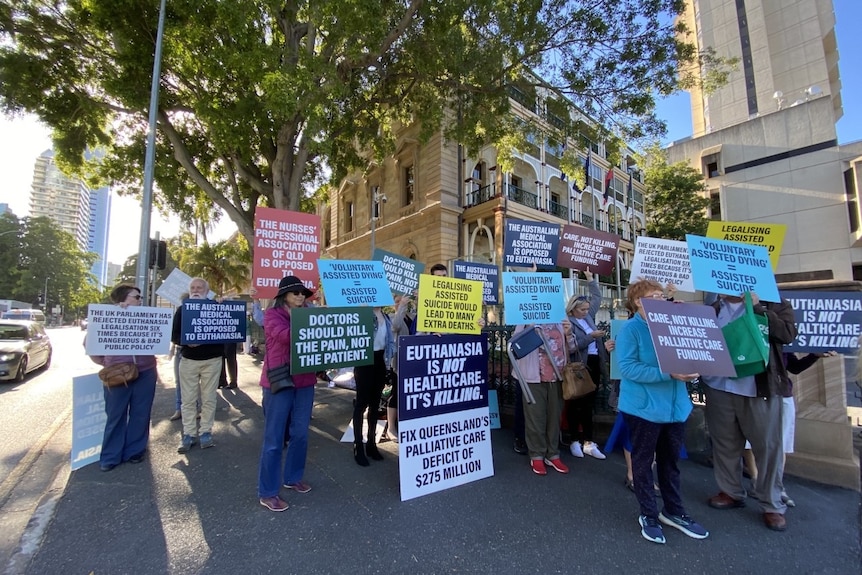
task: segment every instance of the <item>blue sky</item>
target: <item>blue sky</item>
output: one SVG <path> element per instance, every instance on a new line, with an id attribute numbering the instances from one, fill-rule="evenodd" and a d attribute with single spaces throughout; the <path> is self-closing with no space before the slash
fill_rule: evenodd
<path id="1" fill-rule="evenodd" d="M 841 90 L 844 114 L 837 124 L 838 140 L 841 144 L 862 140 L 862 75 L 857 67 L 862 59 L 862 36 L 858 28 L 862 18 L 862 0 L 832 0 L 836 19 L 836 33 L 839 55 L 839 69 L 842 85 Z M 663 142 L 668 143 L 692 135 L 689 97 L 687 93 L 682 93 L 663 100 L 658 107 L 658 115 L 668 123 L 668 133 Z"/>

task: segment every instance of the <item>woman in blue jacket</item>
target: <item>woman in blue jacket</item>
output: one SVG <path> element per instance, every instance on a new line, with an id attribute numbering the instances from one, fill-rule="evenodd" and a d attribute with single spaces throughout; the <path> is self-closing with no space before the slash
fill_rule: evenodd
<path id="1" fill-rule="evenodd" d="M 708 537 L 708 532 L 685 512 L 680 493 L 680 472 L 677 464 L 684 437 L 685 422 L 692 409 L 685 382 L 696 378 L 699 374 L 666 374 L 661 372 L 641 302 L 642 298 L 664 299 L 662 285 L 650 280 L 639 280 L 628 287 L 628 307 L 638 312 L 624 326 L 616 340 L 616 350 L 621 378 L 619 408 L 630 431 L 632 447 L 632 462 L 634 486 L 640 509 L 639 521 L 642 536 L 652 542 L 663 544 L 665 540 L 661 524 L 673 527 L 693 538 L 702 539 Z M 654 455 L 657 466 L 657 478 L 665 508 L 658 513 L 651 471 Z"/>

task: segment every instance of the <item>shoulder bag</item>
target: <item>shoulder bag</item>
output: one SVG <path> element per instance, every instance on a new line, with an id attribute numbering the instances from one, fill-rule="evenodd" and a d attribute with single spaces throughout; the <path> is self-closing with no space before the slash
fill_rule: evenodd
<path id="1" fill-rule="evenodd" d="M 745 301 L 745 311 L 743 315 L 727 324 L 722 329 L 730 356 L 736 369 L 736 377 L 755 375 L 765 371 L 769 360 L 769 339 L 768 319 L 764 316 L 754 313 L 750 292 L 746 292 L 744 297 Z"/>
<path id="2" fill-rule="evenodd" d="M 275 394 L 286 389 L 293 388 L 295 385 L 290 370 L 290 363 L 274 368 L 267 369 L 267 378 L 270 384 L 270 393 Z"/>
<path id="3" fill-rule="evenodd" d="M 133 355 L 133 361 L 113 364 L 102 369 L 97 374 L 105 387 L 128 386 L 128 383 L 137 379 L 139 375 L 139 372 Z"/>
<path id="4" fill-rule="evenodd" d="M 562 391 L 564 400 L 577 399 L 595 391 L 597 388 L 590 375 L 585 362 L 580 361 L 581 357 L 580 351 L 578 348 L 577 351 L 579 361 L 569 362 L 565 365 L 562 371 Z"/>

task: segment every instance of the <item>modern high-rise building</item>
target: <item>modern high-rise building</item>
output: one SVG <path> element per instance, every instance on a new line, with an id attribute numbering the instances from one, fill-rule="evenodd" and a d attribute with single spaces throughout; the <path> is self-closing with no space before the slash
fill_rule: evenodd
<path id="1" fill-rule="evenodd" d="M 718 56 L 739 58 L 739 65 L 725 86 L 709 94 L 695 90 L 691 92 L 693 135 L 668 147 L 669 161 L 686 161 L 703 172 L 710 199 L 710 217 L 724 221 L 786 224 L 787 230 L 775 274 L 781 290 L 859 291 L 862 277 L 862 214 L 858 194 L 862 178 L 862 142 L 838 144 L 836 123 L 843 113 L 833 6 L 831 0 L 686 0 L 687 8 L 682 18 L 691 34 L 684 39 L 696 43 L 700 50 L 712 48 Z M 855 373 L 855 361 L 826 358 L 798 377 L 794 391 L 797 402 L 795 453 L 787 459 L 790 473 L 860 489 L 859 461 L 854 452 L 846 408 L 846 373 Z"/>
<path id="2" fill-rule="evenodd" d="M 30 217 L 48 217 L 62 229 L 72 234 L 81 250 L 95 252 L 99 257 L 91 270 L 99 285 L 105 285 L 107 274 L 106 262 L 108 225 L 111 202 L 109 187 L 93 191 L 80 179 L 69 177 L 62 173 L 54 160 L 53 150 L 46 150 L 36 160 L 31 190 L 30 205 Z"/>

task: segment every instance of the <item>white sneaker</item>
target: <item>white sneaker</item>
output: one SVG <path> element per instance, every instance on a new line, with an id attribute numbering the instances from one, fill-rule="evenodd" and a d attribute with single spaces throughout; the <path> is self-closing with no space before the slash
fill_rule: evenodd
<path id="1" fill-rule="evenodd" d="M 570 450 L 571 454 L 575 457 L 582 458 L 584 457 L 584 453 L 582 450 L 580 442 L 576 441 L 572 441 L 570 445 Z"/>
<path id="2" fill-rule="evenodd" d="M 606 459 L 606 457 L 600 450 L 597 444 L 589 441 L 584 443 L 583 453 L 590 456 L 600 460 Z"/>

